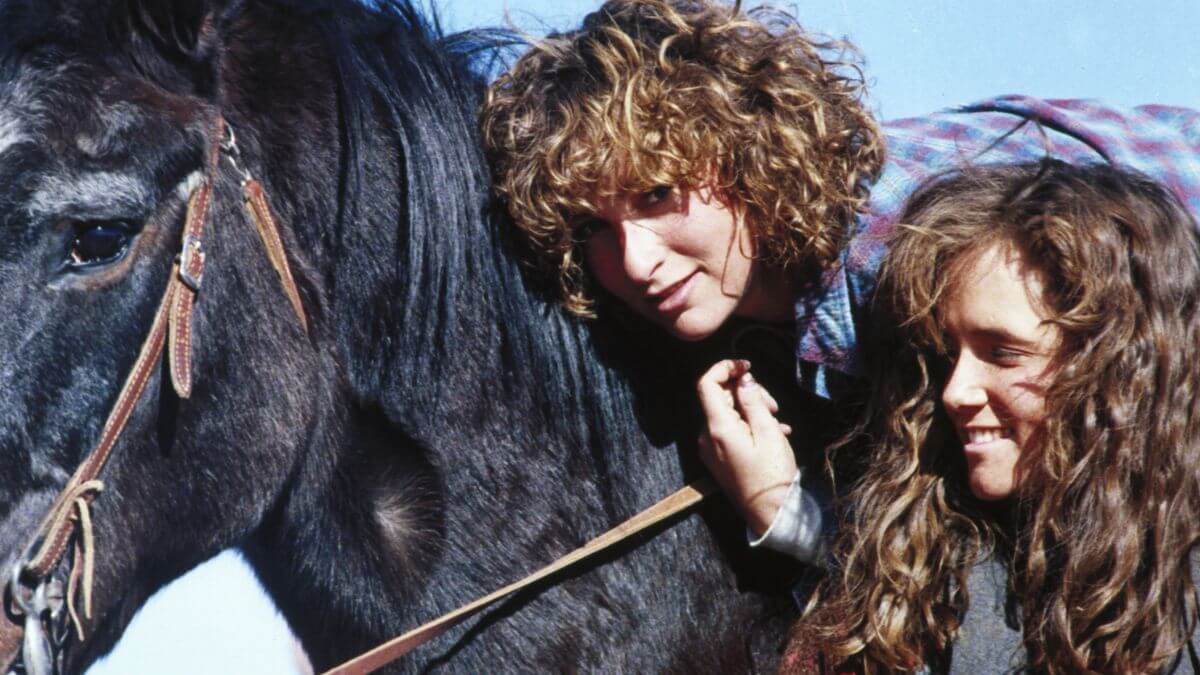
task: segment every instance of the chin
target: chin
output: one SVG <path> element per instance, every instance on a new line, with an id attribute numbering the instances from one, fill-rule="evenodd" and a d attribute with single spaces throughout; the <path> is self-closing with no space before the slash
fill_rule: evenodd
<path id="1" fill-rule="evenodd" d="M 676 339 L 687 342 L 695 342 L 703 340 L 711 336 L 719 330 L 730 315 L 716 316 L 700 316 L 688 315 L 693 313 L 685 312 L 673 321 L 665 324 L 664 329 Z"/>
<path id="2" fill-rule="evenodd" d="M 705 339 L 713 334 L 716 330 L 704 331 L 685 331 L 672 328 L 667 328 L 668 332 L 675 338 L 681 341 L 688 342 L 697 342 Z"/>
<path id="3" fill-rule="evenodd" d="M 977 476 L 973 471 L 969 478 L 969 489 L 974 496 L 983 501 L 998 501 L 1008 498 L 1013 494 L 1015 486 L 1011 476 L 1007 478 L 995 476 Z"/>

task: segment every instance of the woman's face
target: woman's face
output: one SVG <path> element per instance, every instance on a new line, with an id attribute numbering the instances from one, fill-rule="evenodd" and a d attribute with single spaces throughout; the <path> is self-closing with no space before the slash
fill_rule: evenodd
<path id="1" fill-rule="evenodd" d="M 739 213 L 732 209 L 709 188 L 686 190 L 663 186 L 644 193 L 625 194 L 601 201 L 595 230 L 587 237 L 586 260 L 593 277 L 610 293 L 639 314 L 680 339 L 692 342 L 710 336 L 733 314 L 775 321 L 790 319 L 792 299 L 786 289 L 772 294 L 758 278 L 752 238 Z"/>
<path id="2" fill-rule="evenodd" d="M 973 257 L 955 292 L 948 297 L 941 309 L 946 341 L 955 359 L 942 396 L 944 407 L 956 428 L 967 459 L 969 488 L 980 499 L 997 500 L 1010 496 L 1019 485 L 1018 460 L 1045 419 L 1047 371 L 1060 337 L 1057 327 L 1045 322 L 1047 315 L 1042 305 L 1043 287 L 1040 275 L 1027 265 L 1023 255 L 1010 244 L 995 244 Z"/>

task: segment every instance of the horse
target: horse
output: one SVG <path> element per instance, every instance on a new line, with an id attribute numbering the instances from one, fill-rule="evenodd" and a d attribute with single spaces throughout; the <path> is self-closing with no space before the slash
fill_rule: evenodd
<path id="1" fill-rule="evenodd" d="M 90 608 L 64 639 L 64 670 L 79 673 L 111 648 L 139 606 L 159 587 L 226 548 L 239 547 L 318 669 L 328 667 L 547 563 L 703 473 L 693 454 L 696 414 L 679 350 L 660 338 L 567 317 L 523 268 L 490 194 L 488 169 L 477 139 L 475 112 L 484 84 L 476 37 L 447 35 L 406 0 L 359 4 L 346 0 L 0 0 L 0 314 L 0 562 L 9 570 L 56 494 L 93 446 L 172 275 L 189 195 L 206 180 L 212 188 L 203 285 L 197 290 L 191 345 L 194 380 L 185 398 L 156 364 L 101 477 L 104 488 L 91 507 L 94 571 Z M 764 581 L 727 504 L 717 503 L 536 589 L 520 593 L 391 666 L 395 671 L 741 671 L 773 667 L 795 608 L 787 595 Z M 252 174 L 268 193 L 308 325 L 300 325 L 241 202 L 241 172 Z M 205 169 L 219 130 L 226 123 L 239 151 Z"/>

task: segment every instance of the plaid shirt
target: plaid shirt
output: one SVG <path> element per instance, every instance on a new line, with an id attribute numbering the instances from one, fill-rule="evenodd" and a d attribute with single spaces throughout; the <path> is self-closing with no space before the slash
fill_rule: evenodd
<path id="1" fill-rule="evenodd" d="M 850 244 L 842 253 L 841 264 L 829 271 L 818 288 L 797 298 L 797 374 L 802 385 L 827 398 L 837 398 L 841 390 L 863 372 L 857 336 L 893 224 L 900 216 L 909 196 L 930 176 L 971 163 L 988 164 L 1036 161 L 1048 156 L 1074 163 L 1106 161 L 1139 171 L 1171 189 L 1200 221 L 1200 112 L 1167 106 L 1146 106 L 1129 109 L 1113 108 L 1094 101 L 1046 100 L 1020 96 L 1007 96 L 927 116 L 884 123 L 888 158 L 883 173 L 872 187 L 869 208 L 858 217 Z"/>

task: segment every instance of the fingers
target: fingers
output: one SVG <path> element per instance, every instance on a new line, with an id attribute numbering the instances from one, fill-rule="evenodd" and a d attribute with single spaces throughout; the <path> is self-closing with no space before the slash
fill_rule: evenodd
<path id="1" fill-rule="evenodd" d="M 739 396 L 740 387 L 744 385 L 748 387 L 746 394 L 752 409 L 758 411 L 765 409 L 776 426 L 770 426 L 767 419 L 760 415 L 760 433 L 780 429 L 786 436 L 791 433 L 791 428 L 780 424 L 772 417 L 779 412 L 778 402 L 766 389 L 754 382 L 750 369 L 750 363 L 745 360 L 723 360 L 713 365 L 699 380 L 697 386 L 698 395 L 706 418 L 709 431 L 719 436 L 748 432 L 754 436 L 752 415 L 748 413 Z"/>
<path id="2" fill-rule="evenodd" d="M 753 436 L 757 442 L 762 439 L 768 439 L 777 436 L 781 433 L 781 425 L 774 416 L 772 408 L 772 399 L 763 387 L 757 384 L 749 372 L 745 372 L 738 380 L 735 397 L 738 410 L 748 425 Z M 773 407 L 777 410 L 777 405 Z"/>
<path id="3" fill-rule="evenodd" d="M 759 388 L 766 400 L 768 408 L 773 415 L 779 413 L 779 405 L 775 398 L 764 388 L 760 386 Z"/>
<path id="4" fill-rule="evenodd" d="M 779 408 L 774 398 L 749 375 L 749 362 L 727 360 L 715 364 L 698 381 L 697 387 L 707 424 L 697 441 L 701 460 L 755 532 L 764 532 L 777 512 L 782 490 L 786 491 L 797 470 L 795 457 L 787 437 L 792 428 L 778 422 L 774 416 Z"/>
<path id="5" fill-rule="evenodd" d="M 701 405 L 710 431 L 728 429 L 739 426 L 743 421 L 737 409 L 733 389 L 739 377 L 749 369 L 749 363 L 741 360 L 723 360 L 713 365 L 698 381 L 697 390 Z"/>

